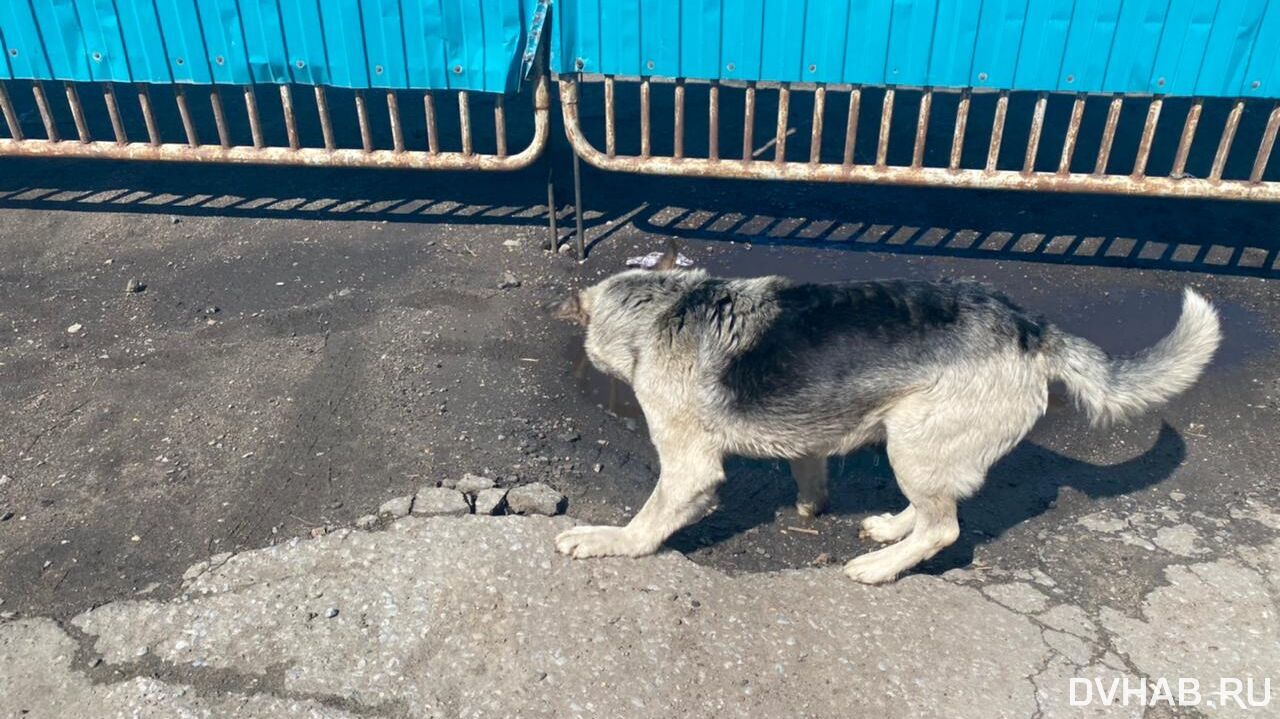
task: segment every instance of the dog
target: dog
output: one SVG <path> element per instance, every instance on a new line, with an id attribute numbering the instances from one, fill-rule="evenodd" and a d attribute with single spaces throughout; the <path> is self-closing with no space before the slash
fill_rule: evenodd
<path id="1" fill-rule="evenodd" d="M 675 266 L 676 248 L 672 245 L 653 270 L 626 270 L 572 295 L 555 309 L 555 316 L 584 326 L 586 355 L 598 369 L 633 386 L 659 456 L 661 473 L 650 498 L 626 526 L 577 526 L 558 535 L 555 548 L 573 558 L 653 554 L 670 535 L 703 516 L 724 478 L 723 459 L 728 455 L 787 459 L 798 488 L 796 509 L 803 517 L 821 513 L 827 504 L 827 458 L 883 441 L 896 479 L 910 505 L 898 513 L 868 517 L 861 524 L 861 535 L 889 546 L 854 558 L 843 567 L 850 578 L 868 584 L 886 583 L 958 540 L 957 502 L 977 492 L 992 465 L 1019 443 L 1047 409 L 1050 382 L 1060 381 L 1094 426 L 1104 426 L 1154 408 L 1194 384 L 1222 340 L 1218 313 L 1208 301 L 1187 287 L 1176 328 L 1155 345 L 1130 357 L 1112 358 L 1097 346 L 1021 309 L 1001 293 L 979 283 L 891 280 L 807 285 L 776 276 L 725 280 Z"/>

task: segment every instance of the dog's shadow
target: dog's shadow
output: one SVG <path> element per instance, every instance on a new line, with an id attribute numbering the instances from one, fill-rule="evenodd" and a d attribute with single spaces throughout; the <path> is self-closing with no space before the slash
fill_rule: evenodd
<path id="1" fill-rule="evenodd" d="M 1121 495 L 1156 485 L 1171 475 L 1186 458 L 1186 446 L 1182 436 L 1168 424 L 1162 424 L 1153 445 L 1140 455 L 1113 465 L 1093 465 L 1025 441 L 993 468 L 981 492 L 960 504 L 961 535 L 956 543 L 914 571 L 937 573 L 971 564 L 976 547 L 999 537 L 1010 529 L 1049 510 L 1064 488 L 1071 488 L 1092 499 Z M 776 522 L 786 526 L 803 523 L 789 507 L 795 502 L 795 487 L 784 462 L 733 459 L 725 466 L 729 479 L 722 488 L 718 507 L 701 521 L 677 533 L 666 544 L 686 554 L 727 544 L 761 526 Z M 908 503 L 898 489 L 882 447 L 872 447 L 846 457 L 832 458 L 830 466 L 830 515 L 859 515 L 901 510 Z M 855 530 L 834 538 L 832 550 L 867 551 L 868 546 L 859 546 Z"/>

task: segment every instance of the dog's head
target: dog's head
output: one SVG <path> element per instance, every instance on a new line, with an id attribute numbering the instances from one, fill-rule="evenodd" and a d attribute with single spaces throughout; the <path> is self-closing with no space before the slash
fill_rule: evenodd
<path id="1" fill-rule="evenodd" d="M 585 350 L 595 367 L 628 381 L 634 369 L 637 343 L 646 342 L 645 333 L 652 328 L 656 314 L 671 303 L 660 301 L 665 297 L 675 298 L 684 288 L 686 278 L 701 278 L 706 274 L 699 270 L 689 271 L 679 265 L 679 246 L 671 240 L 665 251 L 650 268 L 629 270 L 615 274 L 588 288 L 571 292 L 568 297 L 551 308 L 552 317 L 586 327 Z"/>
<path id="2" fill-rule="evenodd" d="M 551 313 L 555 319 L 571 322 L 589 328 L 591 317 L 591 308 L 593 296 L 608 291 L 608 285 L 615 284 L 613 280 L 624 275 L 635 274 L 636 270 L 629 270 L 613 276 L 587 289 L 572 291 L 568 298 L 552 306 Z M 666 249 L 653 265 L 646 270 L 639 271 L 648 273 L 685 270 L 679 263 L 680 247 L 672 238 L 667 244 Z"/>

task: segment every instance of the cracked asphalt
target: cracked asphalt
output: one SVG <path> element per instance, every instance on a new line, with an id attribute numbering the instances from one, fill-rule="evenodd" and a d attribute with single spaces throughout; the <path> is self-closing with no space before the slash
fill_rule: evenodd
<path id="1" fill-rule="evenodd" d="M 1280 497 L 1276 490 L 1280 394 L 1277 207 L 904 189 L 791 187 L 585 175 L 591 255 L 585 264 L 542 250 L 545 169 L 501 177 L 3 161 L 0 165 L 0 477 L 0 706 L 0 716 L 517 716 L 1252 717 L 1280 715 L 1280 700 L 1254 708 L 1206 694 L 1224 677 L 1280 686 Z M 847 581 L 837 564 L 874 547 L 856 536 L 860 518 L 904 506 L 879 447 L 833 460 L 833 511 L 808 521 L 793 512 L 794 489 L 781 463 L 733 460 L 718 508 L 652 559 L 573 562 L 554 554 L 549 538 L 570 522 L 624 522 L 651 489 L 657 461 L 628 392 L 584 366 L 575 330 L 545 318 L 545 305 L 676 236 L 693 259 L 716 274 L 780 273 L 811 280 L 891 276 L 979 278 L 1114 353 L 1141 349 L 1170 329 L 1184 284 L 1208 294 L 1223 312 L 1225 345 L 1201 382 L 1164 409 L 1122 427 L 1095 432 L 1062 400 L 961 509 L 962 540 L 893 586 L 868 588 Z M 463 472 L 486 473 L 505 485 L 544 480 L 569 496 L 569 518 L 406 518 L 367 532 L 349 526 L 387 500 Z M 1197 678 L 1206 695 L 1195 706 L 1071 704 L 1072 680 L 1128 678 Z M 498 288 L 507 271 L 521 286 Z"/>

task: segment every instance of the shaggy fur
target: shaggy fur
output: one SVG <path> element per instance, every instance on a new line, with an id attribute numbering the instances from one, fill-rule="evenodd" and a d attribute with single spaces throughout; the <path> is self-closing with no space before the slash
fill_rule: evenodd
<path id="1" fill-rule="evenodd" d="M 653 494 L 630 523 L 622 527 L 582 526 L 564 532 L 556 540 L 557 549 L 574 557 L 649 554 L 675 531 L 701 517 L 724 478 L 722 459 L 727 455 L 789 459 L 798 488 L 797 511 L 806 517 L 823 511 L 827 500 L 825 458 L 882 440 L 908 506 L 901 513 L 871 517 L 862 522 L 862 534 L 890 546 L 848 561 L 845 573 L 863 583 L 887 582 L 957 540 L 956 502 L 978 491 L 989 468 L 1019 442 L 1046 410 L 1049 383 L 1060 379 L 1095 425 L 1143 413 L 1191 386 L 1213 355 L 1221 337 L 1217 312 L 1188 288 L 1177 327 L 1154 347 L 1129 358 L 1110 358 L 1098 347 L 1020 309 L 1002 295 L 980 284 L 894 280 L 823 285 L 795 283 L 783 278 L 717 279 L 701 271 L 626 271 L 573 295 L 557 313 L 587 327 L 586 352 L 596 368 L 632 384 L 660 458 L 661 474 Z"/>

